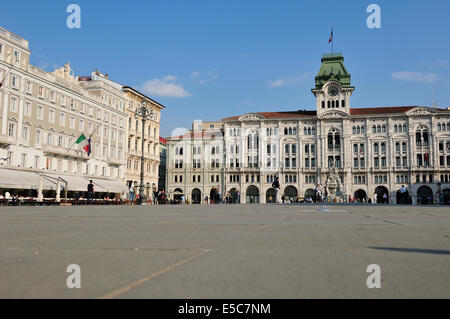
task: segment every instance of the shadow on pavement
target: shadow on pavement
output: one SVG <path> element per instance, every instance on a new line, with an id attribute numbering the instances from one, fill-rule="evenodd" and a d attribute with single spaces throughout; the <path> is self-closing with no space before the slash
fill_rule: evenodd
<path id="1" fill-rule="evenodd" d="M 450 255 L 450 251 L 448 250 L 439 250 L 425 249 L 405 248 L 401 248 L 383 247 L 369 247 L 369 248 L 377 250 L 383 250 L 400 252 L 413 253 L 418 253 L 433 254 L 446 255 Z"/>

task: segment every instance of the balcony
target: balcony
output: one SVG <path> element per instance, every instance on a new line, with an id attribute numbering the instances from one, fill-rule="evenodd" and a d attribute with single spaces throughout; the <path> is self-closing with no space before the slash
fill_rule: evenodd
<path id="1" fill-rule="evenodd" d="M 52 145 L 43 145 L 42 149 L 44 153 L 56 155 L 60 155 L 77 159 L 82 159 L 87 160 L 88 158 L 86 152 L 79 150 L 75 150 L 71 149 L 69 150 L 65 148 Z"/>
<path id="2" fill-rule="evenodd" d="M 126 165 L 125 160 L 120 159 L 116 158 L 108 158 L 107 161 L 109 165 L 113 166 L 117 166 Z"/>
<path id="3" fill-rule="evenodd" d="M 15 144 L 15 137 L 11 136 L 5 136 L 1 135 L 0 138 L 0 145 L 11 145 Z"/>

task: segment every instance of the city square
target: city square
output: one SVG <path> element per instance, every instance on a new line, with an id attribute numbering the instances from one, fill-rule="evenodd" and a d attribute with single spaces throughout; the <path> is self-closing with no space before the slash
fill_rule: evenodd
<path id="1" fill-rule="evenodd" d="M 269 205 L 175 205 L 143 207 L 131 206 L 17 207 L 0 207 L 0 298 L 174 298 L 178 299 L 221 298 L 450 298 L 450 262 L 450 213 L 447 207 L 425 206 L 343 205 Z M 69 289 L 66 283 L 68 277 L 67 266 L 77 264 L 81 271 L 81 289 Z M 367 267 L 373 264 L 379 265 L 381 272 L 381 289 L 369 289 L 366 282 L 369 275 Z"/>
<path id="2" fill-rule="evenodd" d="M 118 2 L 78 0 L 74 3 L 17 0 L 3 3 L 0 18 L 0 299 L 126 300 L 143 298 L 146 309 L 163 310 L 164 315 L 205 316 L 260 313 L 280 315 L 281 310 L 304 311 L 300 304 L 315 299 L 450 299 L 450 43 L 448 39 L 450 2 L 431 3 L 415 0 L 366 2 L 318 1 L 163 0 Z"/>

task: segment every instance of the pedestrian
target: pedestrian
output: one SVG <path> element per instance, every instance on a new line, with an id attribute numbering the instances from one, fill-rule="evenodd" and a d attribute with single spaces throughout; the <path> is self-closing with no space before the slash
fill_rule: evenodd
<path id="1" fill-rule="evenodd" d="M 88 195 L 88 205 L 90 200 L 93 201 L 94 197 L 94 187 L 93 180 L 90 180 L 90 182 L 87 187 Z"/>
<path id="2" fill-rule="evenodd" d="M 377 199 L 378 201 L 377 197 L 378 197 L 377 193 L 374 193 L 373 198 L 374 198 L 373 203 L 373 204 L 377 204 Z"/>
<path id="3" fill-rule="evenodd" d="M 403 184 L 399 191 L 400 193 L 400 204 L 406 204 L 407 199 L 406 198 L 406 193 L 407 191 L 404 185 Z"/>
<path id="4" fill-rule="evenodd" d="M 77 191 L 74 195 L 74 204 L 77 205 L 79 204 L 80 197 L 80 193 L 78 192 Z"/>
<path id="5" fill-rule="evenodd" d="M 272 185 L 272 188 L 274 188 L 276 195 L 276 203 L 279 203 L 279 198 L 280 188 L 279 177 L 276 177 L 276 178 Z M 284 203 L 284 198 L 283 201 Z"/>
<path id="6" fill-rule="evenodd" d="M 135 197 L 134 190 L 134 182 L 132 181 L 130 182 L 129 195 L 129 199 L 131 204 L 133 205 Z"/>
<path id="7" fill-rule="evenodd" d="M 384 193 L 382 197 L 383 199 L 383 204 L 388 204 L 388 198 L 387 193 Z"/>

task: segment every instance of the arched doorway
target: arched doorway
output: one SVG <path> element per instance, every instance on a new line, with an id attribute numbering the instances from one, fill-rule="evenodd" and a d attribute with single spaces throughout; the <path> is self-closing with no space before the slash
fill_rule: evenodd
<path id="1" fill-rule="evenodd" d="M 276 192 L 274 188 L 271 188 L 267 190 L 266 195 L 266 203 L 276 203 Z"/>
<path id="2" fill-rule="evenodd" d="M 405 205 L 407 204 L 411 204 L 410 195 L 407 189 L 404 193 L 399 192 L 401 191 L 399 189 L 396 194 L 396 202 L 397 204 L 401 204 Z"/>
<path id="3" fill-rule="evenodd" d="M 433 203 L 433 193 L 431 188 L 427 186 L 421 186 L 417 191 L 417 204 L 420 205 L 432 205 Z"/>
<path id="4" fill-rule="evenodd" d="M 238 194 L 238 190 L 236 188 L 232 188 L 230 191 L 231 198 L 232 198 L 231 202 L 232 204 L 236 204 L 240 202 L 240 200 Z"/>
<path id="5" fill-rule="evenodd" d="M 379 186 L 375 189 L 375 193 L 377 194 L 377 203 L 385 204 L 389 204 L 389 192 L 387 188 L 383 186 Z"/>
<path id="6" fill-rule="evenodd" d="M 354 200 L 360 202 L 360 203 L 364 203 L 367 202 L 367 195 L 365 191 L 361 189 L 358 189 L 354 194 Z"/>
<path id="7" fill-rule="evenodd" d="M 444 189 L 443 192 L 443 204 L 445 205 L 449 205 L 450 203 L 450 189 Z"/>
<path id="8" fill-rule="evenodd" d="M 173 195 L 173 199 L 178 202 L 179 201 L 181 201 L 181 197 L 185 194 L 184 193 L 181 188 L 176 188 L 174 191 Z"/>
<path id="9" fill-rule="evenodd" d="M 248 187 L 246 193 L 246 203 L 249 204 L 256 204 L 260 202 L 260 199 L 259 190 L 256 186 L 252 185 Z"/>
<path id="10" fill-rule="evenodd" d="M 285 188 L 284 192 L 285 200 L 289 202 L 289 201 L 293 202 L 297 199 L 298 191 L 294 186 L 289 186 Z"/>
<path id="11" fill-rule="evenodd" d="M 200 190 L 196 188 L 192 190 L 191 201 L 192 204 L 201 204 L 202 198 L 201 200 L 202 195 Z"/>
<path id="12" fill-rule="evenodd" d="M 308 189 L 307 191 L 306 189 L 304 201 L 307 202 L 315 202 L 316 200 L 316 195 L 315 190 L 312 189 Z"/>

